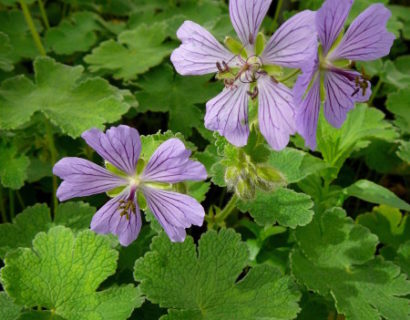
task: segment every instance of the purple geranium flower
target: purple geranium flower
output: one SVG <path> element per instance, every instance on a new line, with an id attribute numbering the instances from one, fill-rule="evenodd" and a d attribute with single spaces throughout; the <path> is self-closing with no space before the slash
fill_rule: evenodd
<path id="1" fill-rule="evenodd" d="M 369 99 L 371 92 L 369 79 L 363 74 L 348 68 L 352 60 L 364 61 L 377 59 L 388 54 L 394 40 L 394 35 L 386 31 L 386 24 L 392 13 L 381 4 L 375 4 L 370 6 L 355 19 L 344 35 L 341 33 L 353 2 L 353 0 L 327 0 L 316 14 L 316 26 L 321 45 L 319 52 L 303 70 L 303 74 L 298 79 L 294 88 L 295 103 L 298 108 L 296 118 L 297 130 L 304 138 L 308 147 L 316 149 L 316 131 L 320 108 L 321 100 L 324 101 L 324 114 L 327 121 L 335 127 L 339 128 L 346 119 L 347 112 L 353 108 L 355 102 L 364 102 Z"/>
<path id="2" fill-rule="evenodd" d="M 288 144 L 289 136 L 295 132 L 293 96 L 290 89 L 278 81 L 270 71 L 281 68 L 268 68 L 273 65 L 291 68 L 300 68 L 311 55 L 317 51 L 317 41 L 314 29 L 314 11 L 304 11 L 296 15 L 284 23 L 268 41 L 261 52 L 257 52 L 257 36 L 260 25 L 270 6 L 272 0 L 231 0 L 229 4 L 231 21 L 242 44 L 242 48 L 239 53 L 233 54 L 223 46 L 206 30 L 192 21 L 185 21 L 178 31 L 177 36 L 182 42 L 181 46 L 172 53 L 171 60 L 178 73 L 185 75 L 200 75 L 217 72 L 220 78 L 226 79 L 224 91 L 208 102 L 206 106 L 205 127 L 217 131 L 231 143 L 237 146 L 242 146 L 246 145 L 249 133 L 248 108 L 249 98 L 258 98 L 258 119 L 260 131 L 273 149 L 278 150 L 282 149 Z"/>
<path id="3" fill-rule="evenodd" d="M 189 196 L 175 192 L 169 190 L 173 184 L 187 180 L 204 180 L 207 176 L 206 170 L 202 164 L 196 161 L 189 160 L 190 152 L 179 139 L 173 138 L 162 143 L 150 158 L 146 166 L 142 170 L 143 160 L 139 160 L 141 145 L 139 134 L 137 130 L 123 125 L 109 129 L 105 134 L 97 129 L 88 130 L 82 134 L 83 139 L 102 157 L 106 160 L 106 168 L 101 167 L 87 160 L 71 157 L 63 158 L 54 166 L 53 173 L 64 180 L 57 190 L 57 196 L 61 202 L 71 198 L 86 196 L 106 192 L 117 194 L 101 208 L 97 212 L 94 216 L 91 223 L 91 229 L 98 233 L 111 233 L 117 235 L 122 246 L 127 246 L 136 239 L 141 228 L 141 218 L 137 201 L 137 193 L 141 192 L 144 196 L 150 209 L 171 240 L 175 242 L 184 241 L 186 234 L 185 228 L 195 225 L 201 226 L 205 215 L 203 207 L 194 199 Z"/>

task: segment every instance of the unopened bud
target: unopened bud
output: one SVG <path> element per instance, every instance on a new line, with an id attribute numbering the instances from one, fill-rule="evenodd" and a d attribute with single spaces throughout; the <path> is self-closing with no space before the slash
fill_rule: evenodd
<path id="1" fill-rule="evenodd" d="M 234 166 L 232 167 L 228 167 L 225 172 L 225 181 L 228 186 L 229 187 L 233 188 L 236 184 L 240 176 L 240 169 Z"/>
<path id="2" fill-rule="evenodd" d="M 257 187 L 262 189 L 266 191 L 270 191 L 280 186 L 282 186 L 287 183 L 284 177 L 280 172 L 273 168 L 268 166 L 258 166 L 256 170 L 257 180 Z"/>
<path id="3" fill-rule="evenodd" d="M 235 187 L 235 191 L 239 198 L 247 200 L 253 199 L 255 196 L 255 185 L 252 183 L 247 179 L 240 179 L 237 183 Z"/>

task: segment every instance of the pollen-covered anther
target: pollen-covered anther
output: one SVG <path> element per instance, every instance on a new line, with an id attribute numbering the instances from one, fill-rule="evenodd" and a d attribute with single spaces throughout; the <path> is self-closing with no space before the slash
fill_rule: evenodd
<path id="1" fill-rule="evenodd" d="M 129 216 L 130 212 L 135 214 L 136 210 L 136 206 L 133 198 L 130 197 L 129 199 L 125 200 L 120 200 L 119 203 L 119 210 L 121 210 L 120 214 L 122 218 L 122 216 L 126 216 L 126 218 L 128 221 L 130 217 Z"/>

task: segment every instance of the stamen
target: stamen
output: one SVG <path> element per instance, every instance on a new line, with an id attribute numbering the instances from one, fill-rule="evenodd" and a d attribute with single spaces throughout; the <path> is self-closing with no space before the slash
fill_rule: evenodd
<path id="1" fill-rule="evenodd" d="M 253 100 L 257 97 L 259 93 L 258 88 L 256 85 L 253 90 L 254 91 L 249 91 L 247 92 L 248 94 L 251 98 Z"/>
<path id="2" fill-rule="evenodd" d="M 126 200 L 120 200 L 118 209 L 121 210 L 120 214 L 121 218 L 122 216 L 126 216 L 126 219 L 129 220 L 130 216 L 129 217 L 130 212 L 135 214 L 136 212 L 136 206 L 134 201 L 135 200 L 130 198 Z"/>

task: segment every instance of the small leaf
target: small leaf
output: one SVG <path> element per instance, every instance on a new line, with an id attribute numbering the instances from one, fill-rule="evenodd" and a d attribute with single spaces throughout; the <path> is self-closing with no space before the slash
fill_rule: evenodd
<path id="1" fill-rule="evenodd" d="M 59 226 L 51 229 L 46 233 L 39 233 L 34 240 L 32 249 L 21 248 L 9 253 L 5 260 L 5 266 L 1 271 L 1 279 L 6 292 L 14 299 L 17 304 L 32 308 L 38 306 L 54 311 L 56 315 L 66 319 L 105 319 L 114 320 L 127 319 L 131 314 L 134 308 L 141 305 L 142 301 L 139 291 L 132 285 L 128 285 L 119 287 L 115 286 L 102 291 L 96 291 L 102 281 L 115 272 L 118 253 L 110 248 L 110 244 L 107 239 L 88 230 L 80 232 L 76 238 L 70 229 Z"/>
<path id="2" fill-rule="evenodd" d="M 290 189 L 280 188 L 275 191 L 270 193 L 258 192 L 255 199 L 248 201 L 240 201 L 238 204 L 239 209 L 244 212 L 248 211 L 259 225 L 271 225 L 277 223 L 283 226 L 294 228 L 308 224 L 312 219 L 314 213 L 312 209 L 313 203 L 309 195 L 298 193 Z"/>
<path id="3" fill-rule="evenodd" d="M 386 105 L 387 109 L 395 115 L 395 124 L 399 127 L 403 134 L 410 134 L 410 114 L 408 110 L 408 106 L 410 105 L 410 92 L 408 89 L 404 89 L 397 92 L 392 93 L 388 95 L 388 100 L 387 98 Z"/>
<path id="4" fill-rule="evenodd" d="M 16 189 L 21 188 L 24 184 L 24 182 L 27 178 L 27 170 L 30 164 L 28 157 L 23 154 L 19 154 L 16 145 L 6 145 L 0 141 L 0 172 L 1 184 L 5 187 Z"/>
<path id="5" fill-rule="evenodd" d="M 157 23 L 149 26 L 143 24 L 134 30 L 128 30 L 121 33 L 118 37 L 118 41 L 110 40 L 103 42 L 88 55 L 84 59 L 90 66 L 90 71 L 95 72 L 100 71 L 104 74 L 112 74 L 115 79 L 131 80 L 136 78 L 138 74 L 144 73 L 153 67 L 161 63 L 164 58 L 170 54 L 174 46 L 170 43 L 164 43 L 166 36 L 165 31 L 167 26 L 162 23 Z"/>
<path id="6" fill-rule="evenodd" d="M 5 80 L 0 87 L 0 129 L 9 130 L 18 128 L 29 121 L 31 117 L 36 111 L 40 111 L 64 132 L 74 138 L 79 137 L 84 131 L 93 127 L 102 128 L 104 123 L 118 121 L 130 106 L 123 102 L 123 93 L 101 78 L 86 79 L 82 78 L 83 66 L 70 67 L 56 62 L 52 58 L 42 57 L 34 61 L 35 83 L 24 76 L 19 76 Z"/>
<path id="7" fill-rule="evenodd" d="M 387 189 L 373 182 L 366 180 L 358 180 L 353 184 L 343 190 L 344 194 L 349 197 L 352 196 L 371 203 L 382 204 L 408 211 L 410 211 L 410 205 L 401 199 L 397 197 L 394 193 Z"/>
<path id="8" fill-rule="evenodd" d="M 241 242 L 238 234 L 231 230 L 222 230 L 218 233 L 209 231 L 201 237 L 197 248 L 189 236 L 184 243 L 171 243 L 164 233 L 154 239 L 151 245 L 151 250 L 142 258 L 136 261 L 134 278 L 141 282 L 140 288 L 150 301 L 168 309 L 168 316 L 160 319 L 174 320 L 188 319 L 192 320 L 209 319 L 236 319 L 251 320 L 258 319 L 275 320 L 294 319 L 299 309 L 297 302 L 301 297 L 290 277 L 282 275 L 278 270 L 268 265 L 259 265 L 251 269 L 242 280 L 236 281 L 239 275 L 247 265 L 248 253 L 245 243 Z"/>

